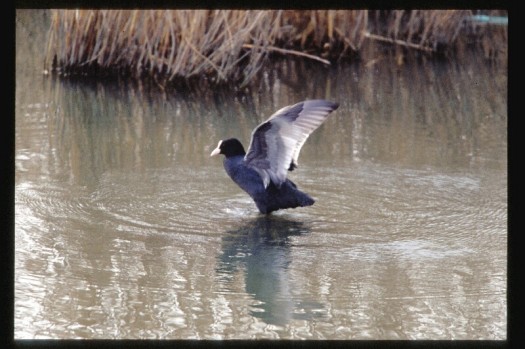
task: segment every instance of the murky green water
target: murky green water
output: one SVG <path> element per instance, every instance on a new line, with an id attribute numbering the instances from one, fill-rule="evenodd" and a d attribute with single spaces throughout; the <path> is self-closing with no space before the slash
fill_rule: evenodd
<path id="1" fill-rule="evenodd" d="M 43 12 L 17 12 L 16 43 L 15 338 L 104 338 L 219 339 L 245 338 L 316 339 L 506 339 L 507 229 L 507 68 L 488 65 L 474 55 L 457 62 L 421 62 L 400 67 L 379 52 L 377 63 L 327 68 L 307 62 L 275 65 L 258 88 L 240 92 L 218 91 L 162 94 L 155 89 L 124 83 L 59 80 L 42 74 L 42 57 L 46 27 Z M 279 212 L 267 217 L 259 214 L 253 202 L 225 174 L 220 159 L 208 157 L 218 140 L 235 135 L 248 145 L 251 130 L 279 108 L 309 98 L 325 98 L 340 102 L 340 108 L 307 140 L 292 179 L 316 200 L 315 206 Z"/>

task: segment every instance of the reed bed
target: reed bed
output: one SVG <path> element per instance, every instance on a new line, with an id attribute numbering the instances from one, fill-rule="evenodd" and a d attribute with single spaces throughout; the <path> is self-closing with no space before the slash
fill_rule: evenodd
<path id="1" fill-rule="evenodd" d="M 481 42 L 487 56 L 493 57 L 506 52 L 507 28 L 483 25 L 469 20 L 475 12 L 468 10 L 410 11 L 324 10 L 299 11 L 291 10 L 52 10 L 45 64 L 46 68 L 65 74 L 124 74 L 138 78 L 151 77 L 162 86 L 181 78 L 246 84 L 255 76 L 270 55 L 288 55 L 304 57 L 327 65 L 338 59 L 351 59 L 359 56 L 363 44 L 368 41 L 380 42 L 392 46 L 432 53 L 457 46 L 458 42 Z M 501 15 L 502 11 L 491 11 L 496 15 Z"/>

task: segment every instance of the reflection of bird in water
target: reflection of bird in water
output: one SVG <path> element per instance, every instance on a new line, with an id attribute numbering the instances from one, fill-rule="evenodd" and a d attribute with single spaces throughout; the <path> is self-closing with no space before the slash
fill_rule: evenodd
<path id="1" fill-rule="evenodd" d="M 299 153 L 308 136 L 325 121 L 330 113 L 338 108 L 338 103 L 323 100 L 308 100 L 281 109 L 253 130 L 250 144 L 246 153 L 240 141 L 234 138 L 219 141 L 218 146 L 210 155 L 225 154 L 224 168 L 233 181 L 237 184 L 252 197 L 261 213 L 266 214 L 281 209 L 312 205 L 314 201 L 310 196 L 299 190 L 295 184 L 287 178 L 287 173 L 297 168 Z"/>
<path id="2" fill-rule="evenodd" d="M 245 269 L 245 290 L 261 303 L 253 306 L 251 314 L 270 324 L 284 325 L 294 318 L 312 317 L 316 314 L 296 314 L 297 307 L 302 307 L 306 302 L 294 299 L 291 289 L 288 267 L 292 261 L 290 253 L 291 243 L 289 236 L 298 236 L 309 232 L 309 227 L 303 223 L 276 216 L 261 216 L 234 230 L 227 232 L 223 239 L 222 248 L 223 252 L 219 259 L 218 275 L 224 284 L 232 281 L 238 269 Z M 314 308 L 322 308 L 317 303 Z"/>

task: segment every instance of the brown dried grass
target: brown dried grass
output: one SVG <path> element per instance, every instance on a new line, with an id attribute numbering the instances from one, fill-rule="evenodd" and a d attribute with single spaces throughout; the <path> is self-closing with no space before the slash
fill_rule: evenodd
<path id="1" fill-rule="evenodd" d="M 45 66 L 66 73 L 124 72 L 135 77 L 150 76 L 163 85 L 179 77 L 186 79 L 206 77 L 213 82 L 235 81 L 245 84 L 259 71 L 269 53 L 299 55 L 329 64 L 328 60 L 355 55 L 360 49 L 365 40 L 381 41 L 434 53 L 440 45 L 453 46 L 460 40 L 468 22 L 464 21 L 474 12 L 467 10 L 407 11 L 325 10 L 297 11 L 293 10 L 85 10 L 53 10 Z M 490 49 L 491 41 L 500 42 L 504 39 L 506 51 L 506 26 L 502 33 L 490 36 L 486 30 L 474 30 L 471 25 L 469 35 L 485 34 L 485 39 L 479 42 Z M 496 53 L 502 50 L 499 44 Z"/>

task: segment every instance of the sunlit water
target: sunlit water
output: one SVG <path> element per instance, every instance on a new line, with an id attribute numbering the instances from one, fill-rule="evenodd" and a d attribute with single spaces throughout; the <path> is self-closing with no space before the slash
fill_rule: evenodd
<path id="1" fill-rule="evenodd" d="M 462 62 L 418 62 L 400 67 L 378 51 L 379 63 L 327 68 L 309 62 L 282 64 L 268 70 L 259 87 L 239 92 L 161 93 L 156 89 L 116 82 L 68 81 L 42 75 L 42 56 L 46 24 L 43 12 L 17 13 L 15 207 L 15 338 L 126 338 L 207 339 L 260 338 L 291 339 L 506 339 L 507 159 L 506 68 L 488 65 L 474 56 Z M 340 102 L 340 108 L 307 140 L 299 159 L 299 168 L 289 176 L 317 201 L 314 206 L 260 215 L 251 199 L 228 178 L 219 159 L 208 157 L 218 140 L 235 135 L 248 145 L 251 129 L 278 109 L 306 98 L 325 98 Z"/>

